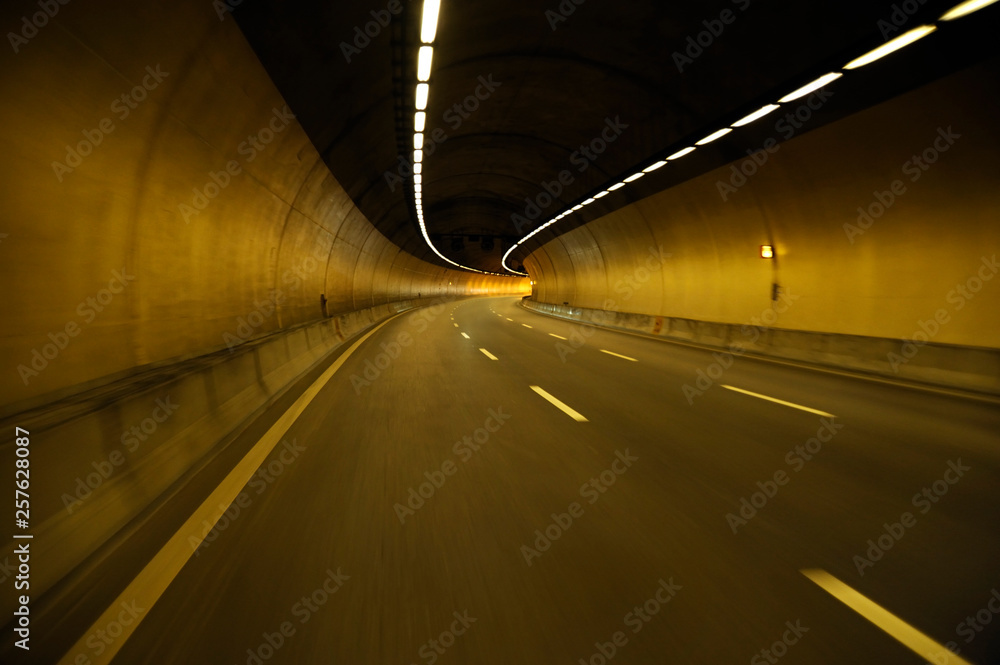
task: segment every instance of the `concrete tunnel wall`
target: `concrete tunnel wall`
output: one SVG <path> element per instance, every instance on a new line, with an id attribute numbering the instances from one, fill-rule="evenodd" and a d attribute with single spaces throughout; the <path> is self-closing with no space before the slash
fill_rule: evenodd
<path id="1" fill-rule="evenodd" d="M 769 320 L 774 328 L 822 334 L 827 338 L 842 335 L 861 341 L 913 339 L 940 309 L 946 314 L 930 344 L 1000 349 L 1000 279 L 994 279 L 1000 235 L 995 194 L 1000 183 L 1000 136 L 994 111 L 1000 104 L 997 82 L 997 58 L 780 144 L 759 169 L 724 200 L 717 183 L 730 181 L 734 163 L 620 209 L 547 242 L 525 259 L 536 302 L 630 313 L 736 326 Z M 865 230 L 859 223 L 859 207 L 877 209 L 875 192 L 891 191 L 894 180 L 905 188 Z M 915 171 L 906 162 L 936 145 L 944 149 L 926 171 Z M 795 299 L 787 308 L 771 302 L 772 282 Z M 774 245 L 776 260 L 760 259 L 759 245 Z M 995 352 L 984 372 L 1000 374 Z M 949 142 L 940 137 L 950 129 L 958 136 Z M 757 122 L 777 122 L 780 112 Z M 546 307 L 566 316 L 568 308 Z M 964 284 L 971 298 L 956 289 Z M 899 344 L 881 347 L 899 351 Z"/>
<path id="2" fill-rule="evenodd" d="M 0 57 L 0 197 L 0 251 L 6 283 L 0 342 L 4 373 L 0 386 L 0 420 L 31 430 L 33 547 L 47 565 L 32 572 L 32 595 L 43 594 L 152 508 L 308 370 L 375 323 L 406 308 L 464 296 L 527 292 L 527 281 L 444 269 L 402 252 L 371 225 L 336 182 L 299 125 L 285 113 L 283 101 L 230 15 L 218 15 L 212 2 L 56 2 L 58 14 L 33 31 L 21 19 L 41 11 L 33 2 L 3 3 L 0 26 L 18 36 Z M 0 468 L 14 469 L 13 438 L 0 442 Z M 10 536 L 0 541 L 0 562 L 13 559 Z M 67 165 L 67 149 L 84 143 L 81 160 Z M 32 367 L 33 351 L 59 351 Z M 138 89 L 133 109 L 116 100 Z M 0 611 L 12 610 L 13 596 L 0 599 Z M 433 317 L 441 307 L 422 310 Z M 325 317 L 319 295 L 327 298 Z M 259 135 L 259 149 L 248 140 Z"/>
<path id="3" fill-rule="evenodd" d="M 0 212 L 3 260 L 9 280 L 0 346 L 7 367 L 0 388 L 0 405 L 48 398 L 135 368 L 199 355 L 225 347 L 243 320 L 258 311 L 253 338 L 322 318 L 320 294 L 326 295 L 328 315 L 336 315 L 421 296 L 485 294 L 520 290 L 521 281 L 441 268 L 401 252 L 367 221 L 336 182 L 296 122 L 230 16 L 203 2 L 149 3 L 102 2 L 58 5 L 58 14 L 25 42 L 7 47 L 0 75 L 4 103 L 0 109 L 0 189 L 5 204 Z M 18 365 L 31 369 L 32 355 L 75 324 L 80 332 L 36 375 L 21 376 Z M 116 270 L 136 278 L 99 310 L 85 303 L 113 281 Z M 21 17 L 39 10 L 33 2 L 6 3 L 0 25 L 15 32 L 23 28 Z M 67 147 L 97 143 L 71 172 L 53 164 L 67 164 Z M 142 98 L 132 110 L 118 99 L 138 87 Z M 259 135 L 257 147 L 247 139 Z"/>

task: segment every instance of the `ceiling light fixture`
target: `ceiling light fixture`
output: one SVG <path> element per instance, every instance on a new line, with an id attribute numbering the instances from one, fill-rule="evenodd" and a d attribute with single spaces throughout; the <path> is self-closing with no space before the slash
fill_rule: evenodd
<path id="1" fill-rule="evenodd" d="M 428 81 L 430 76 L 433 53 L 433 47 L 429 46 L 421 46 L 418 52 L 417 79 L 422 82 Z"/>
<path id="2" fill-rule="evenodd" d="M 731 128 L 727 127 L 719 130 L 696 142 L 696 145 L 701 146 L 709 143 L 733 131 Z"/>
<path id="3" fill-rule="evenodd" d="M 843 75 L 841 72 L 831 72 L 792 92 L 780 99 L 778 103 L 786 103 L 800 98 L 818 89 L 839 78 Z"/>
<path id="4" fill-rule="evenodd" d="M 440 9 L 440 0 L 425 0 L 423 6 L 421 26 L 421 39 L 424 44 L 434 42 L 436 36 L 436 32 Z"/>
<path id="5" fill-rule="evenodd" d="M 969 0 L 957 5 L 941 16 L 939 20 L 944 21 L 950 21 L 972 13 L 992 4 L 998 0 Z"/>
<path id="6" fill-rule="evenodd" d="M 930 25 L 925 25 L 913 29 L 903 34 L 875 49 L 853 60 L 843 67 L 845 69 L 852 70 L 868 64 L 894 52 L 910 44 L 935 31 L 937 27 Z"/>
<path id="7" fill-rule="evenodd" d="M 415 106 L 417 110 L 425 110 L 429 95 L 429 85 L 426 83 L 418 83 L 416 87 L 415 96 Z"/>
<path id="8" fill-rule="evenodd" d="M 754 112 L 735 122 L 730 126 L 734 127 L 742 127 L 772 112 L 781 107 L 777 104 L 770 104 Z"/>

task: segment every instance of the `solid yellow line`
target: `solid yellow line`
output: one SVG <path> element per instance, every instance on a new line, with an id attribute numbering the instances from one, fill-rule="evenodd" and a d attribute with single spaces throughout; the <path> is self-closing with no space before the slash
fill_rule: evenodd
<path id="1" fill-rule="evenodd" d="M 834 418 L 834 415 L 826 412 L 775 398 L 723 384 L 722 387 L 726 389 L 738 392 L 790 407 L 819 415 Z"/>
<path id="2" fill-rule="evenodd" d="M 804 569 L 800 572 L 840 601 L 874 624 L 922 658 L 944 665 L 972 665 L 968 661 L 954 654 L 942 645 L 825 571 L 820 569 Z"/>
<path id="3" fill-rule="evenodd" d="M 540 387 L 532 385 L 530 388 L 545 399 L 568 415 L 575 420 L 579 422 L 589 422 L 587 418 L 564 403 Z"/>
<path id="4" fill-rule="evenodd" d="M 115 600 L 111 605 L 61 659 L 58 665 L 75 665 L 78 654 L 87 653 L 90 665 L 108 665 L 117 653 L 194 553 L 198 547 L 188 543 L 193 536 L 200 547 L 205 520 L 214 525 L 221 516 L 218 511 L 219 505 L 229 506 L 233 502 L 296 420 L 345 362 L 361 344 L 396 317 L 407 312 L 401 312 L 374 328 L 349 347 L 293 404 L 267 431 L 246 455 Z M 123 632 L 98 657 L 85 642 L 95 631 L 104 629 L 119 617 L 121 604 L 134 602 L 143 610 L 129 626 L 122 626 Z"/>

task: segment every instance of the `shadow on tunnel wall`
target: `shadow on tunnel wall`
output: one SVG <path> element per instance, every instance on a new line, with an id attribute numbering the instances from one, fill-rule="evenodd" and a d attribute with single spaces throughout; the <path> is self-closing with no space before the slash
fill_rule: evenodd
<path id="1" fill-rule="evenodd" d="M 12 30 L 0 70 L 0 193 L 0 255 L 5 284 L 0 346 L 5 373 L 0 385 L 0 420 L 32 431 L 32 464 L 46 473 L 33 487 L 34 552 L 48 563 L 34 571 L 32 593 L 42 593 L 153 502 L 207 454 L 345 341 L 401 310 L 460 297 L 522 292 L 524 281 L 454 271 L 416 259 L 389 242 L 361 214 L 329 172 L 228 13 L 209 2 L 67 2 L 51 3 L 56 15 L 31 22 L 37 2 L 7 2 L 0 11 L 0 25 Z M 2 468 L 14 468 L 13 440 L 0 442 Z M 0 549 L 0 561 L 13 550 L 9 535 Z M 4 595 L 4 610 L 15 597 Z"/>
<path id="2" fill-rule="evenodd" d="M 524 260 L 534 284 L 530 307 L 569 319 L 702 343 L 719 348 L 796 359 L 923 382 L 1000 393 L 1000 279 L 996 279 L 1000 228 L 995 195 L 1000 181 L 1000 137 L 994 111 L 1000 104 L 1000 58 L 994 58 L 914 91 L 736 161 L 683 184 L 629 205 L 547 242 Z M 762 122 L 778 123 L 794 104 Z M 761 258 L 762 245 L 774 247 L 774 258 Z"/>

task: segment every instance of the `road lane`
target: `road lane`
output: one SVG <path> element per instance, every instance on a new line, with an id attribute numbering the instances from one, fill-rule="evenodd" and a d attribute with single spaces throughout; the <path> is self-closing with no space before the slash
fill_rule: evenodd
<path id="1" fill-rule="evenodd" d="M 958 621 L 981 607 L 996 579 L 998 509 L 992 495 L 1000 475 L 996 451 L 997 411 L 985 405 L 740 357 L 723 374 L 727 384 L 835 413 L 836 430 L 819 417 L 713 386 L 689 402 L 682 389 L 715 360 L 709 351 L 597 330 L 577 350 L 560 354 L 558 334 L 573 340 L 574 325 L 518 309 L 511 298 L 449 303 L 441 312 L 411 312 L 390 323 L 349 359 L 287 433 L 305 450 L 260 490 L 248 485 L 252 503 L 182 570 L 115 663 L 243 663 L 272 649 L 268 663 L 353 662 L 483 662 L 577 662 L 614 648 L 620 663 L 746 661 L 781 638 L 788 620 L 809 628 L 789 649 L 788 662 L 923 662 L 877 629 L 830 598 L 798 571 L 822 567 L 940 642 L 959 640 L 974 662 L 984 662 L 994 644 L 986 633 L 967 646 L 954 632 Z M 917 522 L 861 577 L 853 559 L 908 509 Z M 972 469 L 923 513 L 910 500 L 959 458 Z M 740 501 L 772 488 L 774 493 L 735 533 L 726 514 L 739 514 Z M 655 616 L 632 612 L 656 595 L 661 579 L 677 588 Z M 577 424 L 530 389 L 537 384 L 589 418 Z M 321 589 L 330 572 L 351 576 L 321 605 L 301 601 Z M 819 435 L 830 438 L 808 459 L 793 451 Z M 455 624 L 466 610 L 476 622 Z M 627 363 L 602 349 L 637 359 Z"/>

